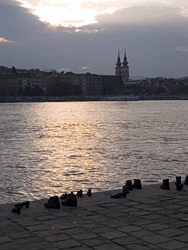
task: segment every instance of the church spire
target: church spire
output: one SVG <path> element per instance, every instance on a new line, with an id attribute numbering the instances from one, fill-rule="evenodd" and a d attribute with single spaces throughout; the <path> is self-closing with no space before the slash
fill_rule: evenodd
<path id="1" fill-rule="evenodd" d="M 126 53 L 126 48 L 124 51 L 124 55 L 123 66 L 128 66 L 128 63 Z"/>
<path id="2" fill-rule="evenodd" d="M 119 49 L 118 52 L 118 56 L 116 65 L 119 66 L 121 66 L 120 53 Z"/>

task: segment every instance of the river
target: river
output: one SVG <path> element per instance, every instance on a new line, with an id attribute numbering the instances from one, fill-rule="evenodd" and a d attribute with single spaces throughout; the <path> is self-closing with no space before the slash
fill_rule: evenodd
<path id="1" fill-rule="evenodd" d="M 163 177 L 174 181 L 177 175 L 181 175 L 183 180 L 188 172 L 188 101 L 114 101 L 110 102 L 64 102 L 12 103 L 0 103 L 0 193 L 1 197 L 0 203 L 5 203 L 26 200 L 34 200 L 56 195 L 60 195 L 64 192 L 83 190 L 84 194 L 90 187 L 94 192 L 122 188 L 127 179 L 141 179 L 143 185 L 162 182 Z"/>

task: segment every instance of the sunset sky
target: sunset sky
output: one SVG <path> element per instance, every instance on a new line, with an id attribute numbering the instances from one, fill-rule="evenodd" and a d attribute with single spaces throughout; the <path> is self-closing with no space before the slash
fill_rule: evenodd
<path id="1" fill-rule="evenodd" d="M 0 0 L 0 64 L 9 67 L 24 68 L 28 69 L 37 68 L 44 70 L 54 69 L 59 70 L 72 71 L 76 73 L 84 73 L 88 72 L 100 74 L 114 74 L 114 69 L 117 58 L 118 49 L 120 49 L 121 60 L 123 57 L 124 49 L 126 49 L 130 68 L 130 76 L 136 76 L 155 77 L 159 76 L 168 77 L 181 77 L 188 76 L 188 1 L 186 0 L 113 0 L 93 0 L 89 1 L 85 0 Z"/>

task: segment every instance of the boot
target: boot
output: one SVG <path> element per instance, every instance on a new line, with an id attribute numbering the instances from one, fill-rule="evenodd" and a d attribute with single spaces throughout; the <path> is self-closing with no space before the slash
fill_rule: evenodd
<path id="1" fill-rule="evenodd" d="M 123 186 L 123 189 L 132 190 L 133 190 L 133 187 L 132 180 L 128 180 L 127 179 L 126 184 L 127 185 Z"/>
<path id="2" fill-rule="evenodd" d="M 30 202 L 29 201 L 25 201 L 27 202 L 18 203 L 13 206 L 16 207 L 21 207 L 25 206 L 26 208 L 30 208 L 29 207 Z"/>
<path id="3" fill-rule="evenodd" d="M 92 196 L 91 189 L 90 187 L 87 192 L 87 194 L 90 198 Z"/>
<path id="4" fill-rule="evenodd" d="M 161 189 L 170 190 L 169 179 L 163 179 L 163 183 L 160 187 Z"/>
<path id="5" fill-rule="evenodd" d="M 188 185 L 188 176 L 187 174 L 184 182 L 185 185 Z"/>
<path id="6" fill-rule="evenodd" d="M 183 187 L 183 184 L 181 182 L 181 176 L 177 176 L 176 179 L 175 186 L 176 184 L 176 189 L 179 191 L 181 191 Z"/>
<path id="7" fill-rule="evenodd" d="M 60 203 L 64 206 L 77 207 L 77 200 L 76 195 L 72 194 L 69 194 L 67 198 Z"/>
<path id="8" fill-rule="evenodd" d="M 183 184 L 179 183 L 176 184 L 176 189 L 179 191 L 181 191 L 183 187 Z"/>
<path id="9" fill-rule="evenodd" d="M 60 199 L 66 199 L 68 195 L 66 192 L 60 196 Z"/>
<path id="10" fill-rule="evenodd" d="M 141 180 L 139 179 L 134 179 L 134 181 L 133 188 L 140 189 L 142 189 Z"/>
<path id="11" fill-rule="evenodd" d="M 60 208 L 60 204 L 58 196 L 53 196 L 55 197 L 50 197 L 47 203 L 44 203 L 44 206 L 47 208 L 59 209 Z"/>
<path id="12" fill-rule="evenodd" d="M 80 189 L 77 193 L 78 198 L 79 197 L 83 197 L 83 191 L 81 190 Z"/>
<path id="13" fill-rule="evenodd" d="M 175 185 L 180 184 L 181 184 L 181 176 L 176 176 L 176 180 Z"/>
<path id="14" fill-rule="evenodd" d="M 123 186 L 123 193 L 129 194 L 127 193 L 129 193 L 129 189 L 125 186 Z"/>
<path id="15" fill-rule="evenodd" d="M 21 208 L 22 207 L 14 207 L 11 211 L 14 213 L 20 214 Z"/>

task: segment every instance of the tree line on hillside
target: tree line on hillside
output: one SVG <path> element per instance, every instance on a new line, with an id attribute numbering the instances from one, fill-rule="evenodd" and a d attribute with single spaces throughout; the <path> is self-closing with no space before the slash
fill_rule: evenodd
<path id="1" fill-rule="evenodd" d="M 139 84 L 128 84 L 124 85 L 123 83 L 115 84 L 114 84 L 111 82 L 107 83 L 104 83 L 103 86 L 103 94 L 104 96 L 111 95 L 131 95 L 129 94 L 138 95 L 157 95 L 166 94 L 175 95 L 188 94 L 188 85 L 185 85 L 181 83 L 177 84 L 170 84 L 166 86 L 160 86 L 156 87 L 148 86 L 142 86 L 138 83 Z"/>

